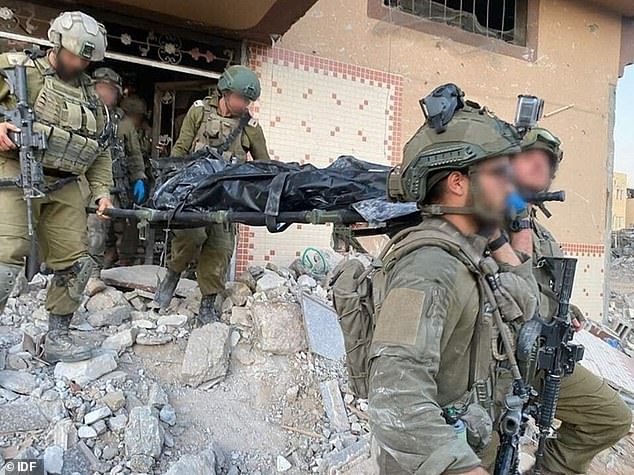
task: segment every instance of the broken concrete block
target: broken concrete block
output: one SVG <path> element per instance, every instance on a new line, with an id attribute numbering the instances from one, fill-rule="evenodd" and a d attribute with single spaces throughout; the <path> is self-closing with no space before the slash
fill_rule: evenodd
<path id="1" fill-rule="evenodd" d="M 86 304 L 86 308 L 88 312 L 97 312 L 114 308 L 120 306 L 130 306 L 122 292 L 111 287 L 109 287 L 104 290 L 91 297 Z"/>
<path id="2" fill-rule="evenodd" d="M 121 414 L 114 417 L 109 418 L 107 422 L 108 426 L 110 430 L 116 433 L 122 430 L 127 426 L 128 418 L 125 414 Z"/>
<path id="3" fill-rule="evenodd" d="M 63 419 L 55 424 L 55 425 L 49 434 L 49 437 L 54 445 L 61 447 L 65 451 L 75 446 L 78 440 L 78 436 L 77 431 L 73 422 L 71 419 Z"/>
<path id="4" fill-rule="evenodd" d="M 81 426 L 78 430 L 78 437 L 81 439 L 88 439 L 97 437 L 97 433 L 95 429 L 89 426 L 83 425 L 85 426 Z"/>
<path id="5" fill-rule="evenodd" d="M 237 282 L 227 282 L 225 288 L 225 293 L 228 298 L 237 306 L 243 306 L 247 303 L 248 297 L 252 297 L 252 292 L 249 286 L 245 283 L 235 281 Z"/>
<path id="6" fill-rule="evenodd" d="M 102 280 L 107 284 L 117 287 L 131 289 L 137 289 L 149 292 L 155 292 L 157 287 L 158 281 L 164 277 L 166 271 L 165 268 L 154 265 L 137 265 L 135 266 L 119 267 L 103 270 L 101 276 Z M 197 287 L 197 283 L 189 279 L 181 278 L 175 292 L 175 296 L 186 297 Z"/>
<path id="7" fill-rule="evenodd" d="M 101 403 L 106 405 L 111 411 L 115 412 L 125 406 L 126 399 L 123 391 L 115 391 L 108 393 L 101 398 Z"/>
<path id="8" fill-rule="evenodd" d="M 126 303 L 126 305 L 121 305 L 91 313 L 87 318 L 88 322 L 95 328 L 98 328 L 106 326 L 118 326 L 130 318 L 130 314 L 132 310 L 132 307 Z"/>
<path id="9" fill-rule="evenodd" d="M 196 455 L 183 455 L 177 462 L 173 463 L 165 474 L 166 475 L 216 475 L 216 455 L 212 446 Z"/>
<path id="10" fill-rule="evenodd" d="M 54 372 L 55 379 L 60 379 L 64 378 L 70 381 L 74 381 L 81 386 L 83 386 L 116 369 L 117 367 L 117 362 L 112 354 L 103 354 L 91 359 L 79 362 L 67 363 L 63 362 L 57 363 Z"/>
<path id="11" fill-rule="evenodd" d="M 6 350 L 2 349 L 0 349 L 0 370 L 1 370 L 5 369 L 6 361 Z"/>
<path id="12" fill-rule="evenodd" d="M 132 329 L 127 329 L 110 336 L 104 340 L 102 344 L 102 348 L 107 349 L 115 350 L 119 353 L 130 347 L 135 343 L 138 332 L 138 328 L 130 328 Z"/>
<path id="13" fill-rule="evenodd" d="M 178 314 L 174 314 L 172 315 L 165 315 L 158 318 L 157 323 L 158 326 L 164 325 L 168 327 L 177 327 L 177 328 L 185 326 L 187 322 L 187 316 Z"/>
<path id="14" fill-rule="evenodd" d="M 168 343 L 172 341 L 173 337 L 169 334 L 143 333 L 139 333 L 136 339 L 136 344 L 139 345 L 152 346 L 163 345 Z"/>
<path id="15" fill-rule="evenodd" d="M 149 390 L 148 399 L 148 406 L 153 407 L 160 409 L 164 406 L 169 403 L 168 396 L 162 386 L 157 383 L 153 383 Z"/>
<path id="16" fill-rule="evenodd" d="M 107 289 L 106 284 L 99 278 L 90 278 L 84 290 L 84 294 L 90 297 L 92 297 L 97 294 Z"/>
<path id="17" fill-rule="evenodd" d="M 295 303 L 274 302 L 270 303 L 256 302 L 251 308 L 251 312 L 256 330 L 258 334 L 259 344 L 262 350 L 277 354 L 292 354 L 306 349 L 306 340 L 302 322 L 301 308 Z"/>
<path id="18" fill-rule="evenodd" d="M 64 457 L 63 474 L 73 474 L 78 473 L 85 474 L 97 472 L 100 473 L 104 473 L 107 469 L 103 467 L 93 453 L 83 441 L 79 441 L 75 446 L 64 453 Z"/>
<path id="19" fill-rule="evenodd" d="M 230 327 L 222 323 L 212 323 L 193 330 L 190 336 L 182 364 L 181 375 L 183 382 L 196 387 L 205 382 L 219 380 L 225 376 L 228 370 L 230 353 Z"/>
<path id="20" fill-rule="evenodd" d="M 37 387 L 37 379 L 30 373 L 22 371 L 10 370 L 0 370 L 0 387 L 4 388 L 19 394 L 28 395 Z"/>
<path id="21" fill-rule="evenodd" d="M 315 279 L 310 276 L 306 274 L 302 274 L 297 280 L 297 283 L 299 286 L 307 289 L 311 289 L 317 287 L 317 283 Z"/>
<path id="22" fill-rule="evenodd" d="M 251 313 L 250 309 L 243 307 L 232 307 L 231 312 L 230 323 L 244 328 L 249 328 L 252 326 L 252 322 Z"/>
<path id="23" fill-rule="evenodd" d="M 43 458 L 44 464 L 44 469 L 48 474 L 52 474 L 59 475 L 62 473 L 63 463 L 63 458 L 64 452 L 63 448 L 55 445 L 46 448 L 44 452 Z"/>
<path id="24" fill-rule="evenodd" d="M 90 425 L 96 422 L 112 415 L 112 412 L 109 407 L 104 406 L 88 413 L 84 417 L 84 424 Z"/>
<path id="25" fill-rule="evenodd" d="M 319 472 L 323 474 L 328 474 L 351 473 L 356 473 L 366 475 L 378 475 L 378 465 L 375 469 L 373 460 L 366 466 L 365 464 L 371 456 L 369 437 L 362 437 L 360 440 L 341 450 L 336 450 L 325 456 L 319 466 Z M 364 465 L 363 471 L 354 470 L 363 463 Z"/>
<path id="26" fill-rule="evenodd" d="M 163 437 L 158 418 L 153 413 L 151 408 L 147 406 L 143 406 L 133 408 L 130 413 L 129 420 L 125 430 L 124 436 L 125 452 L 128 457 L 138 456 L 138 455 L 151 457 L 157 459 L 161 453 L 163 442 Z"/>
<path id="27" fill-rule="evenodd" d="M 49 422 L 35 401 L 29 398 L 28 399 L 0 405 L 0 434 L 5 433 L 34 431 L 44 429 L 48 427 Z"/>
<path id="28" fill-rule="evenodd" d="M 278 472 L 285 472 L 289 470 L 292 466 L 290 462 L 284 457 L 282 455 L 278 455 L 276 459 L 276 468 Z"/>
<path id="29" fill-rule="evenodd" d="M 237 276 L 236 281 L 239 282 L 243 283 L 248 286 L 251 291 L 251 292 L 255 292 L 257 284 L 257 282 L 255 278 L 252 273 L 248 271 L 243 272 Z"/>
<path id="30" fill-rule="evenodd" d="M 176 412 L 174 408 L 170 404 L 166 404 L 161 408 L 159 415 L 160 420 L 170 426 L 174 426 L 176 423 Z"/>
<path id="31" fill-rule="evenodd" d="M 305 330 L 307 335 L 308 345 L 311 352 L 333 360 L 342 360 L 346 354 L 343 336 L 336 312 L 333 308 L 326 304 L 303 292 L 301 299 Z"/>
<path id="32" fill-rule="evenodd" d="M 267 269 L 263 273 L 259 279 L 257 280 L 256 289 L 257 292 L 263 292 L 268 291 L 282 287 L 286 285 L 286 279 L 285 279 L 275 272 Z"/>
<path id="33" fill-rule="evenodd" d="M 348 430 L 349 426 L 348 418 L 344 403 L 337 380 L 329 380 L 320 384 L 320 392 L 322 396 L 323 405 L 329 420 L 331 429 L 336 432 L 344 432 Z"/>

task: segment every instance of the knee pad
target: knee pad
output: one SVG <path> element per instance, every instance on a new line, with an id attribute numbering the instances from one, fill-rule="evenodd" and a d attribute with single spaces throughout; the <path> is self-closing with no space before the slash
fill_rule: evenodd
<path id="1" fill-rule="evenodd" d="M 70 298 L 80 303 L 83 292 L 92 274 L 94 263 L 93 257 L 85 256 L 80 258 L 69 268 L 59 271 L 55 271 L 52 282 L 53 286 L 66 289 Z"/>

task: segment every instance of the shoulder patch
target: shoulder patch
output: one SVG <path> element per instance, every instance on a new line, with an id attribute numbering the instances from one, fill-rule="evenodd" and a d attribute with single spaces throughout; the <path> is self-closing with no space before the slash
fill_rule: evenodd
<path id="1" fill-rule="evenodd" d="M 201 99 L 199 99 L 193 102 L 192 107 L 200 107 L 204 106 L 204 101 Z"/>
<path id="2" fill-rule="evenodd" d="M 249 121 L 247 125 L 253 127 L 257 127 L 259 125 L 258 120 L 252 117 Z"/>

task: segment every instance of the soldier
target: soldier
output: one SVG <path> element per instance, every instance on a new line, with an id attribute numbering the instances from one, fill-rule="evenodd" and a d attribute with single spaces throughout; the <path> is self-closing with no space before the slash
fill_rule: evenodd
<path id="1" fill-rule="evenodd" d="M 180 135 L 172 150 L 173 156 L 184 156 L 207 146 L 216 148 L 226 160 L 245 161 L 249 152 L 254 160 L 270 160 L 261 126 L 248 113 L 248 105 L 259 97 L 261 89 L 257 76 L 246 67 L 237 65 L 228 68 L 219 80 L 217 90 L 213 95 L 195 102 L 189 110 L 184 120 Z M 233 229 L 227 230 L 221 225 L 212 225 L 202 228 L 175 231 L 172 246 L 172 255 L 166 276 L 161 283 L 154 301 L 163 308 L 169 305 L 181 274 L 194 259 L 198 258 L 197 277 L 202 294 L 199 316 L 200 321 L 207 322 L 217 319 L 214 308 L 215 296 L 224 290 L 227 271 L 234 247 L 235 233 Z"/>
<path id="2" fill-rule="evenodd" d="M 111 137 L 110 149 L 112 154 L 114 179 L 115 188 L 113 192 L 115 206 L 129 209 L 132 200 L 139 205 L 144 201 L 146 194 L 146 181 L 145 166 L 139 140 L 133 119 L 116 107 L 123 92 L 121 77 L 110 68 L 102 67 L 94 70 L 93 77 L 97 94 L 108 108 L 113 119 L 116 135 Z M 90 251 L 97 264 L 92 276 L 98 277 L 103 267 L 110 267 L 116 263 L 120 265 L 133 265 L 137 254 L 138 244 L 138 231 L 135 223 L 123 220 L 113 222 L 102 222 L 91 215 L 88 219 Z"/>
<path id="3" fill-rule="evenodd" d="M 138 136 L 145 164 L 145 173 L 147 178 L 151 180 L 151 169 L 150 160 L 152 152 L 152 129 L 147 120 L 147 109 L 146 102 L 140 97 L 136 95 L 132 95 L 123 98 L 120 104 L 121 109 L 125 112 L 126 116 L 132 120 Z"/>
<path id="4" fill-rule="evenodd" d="M 490 315 L 495 303 L 490 301 L 478 272 L 487 247 L 495 260 L 486 259 L 490 266 L 499 266 L 499 279 L 513 311 L 503 313 L 506 318 L 520 320 L 532 316 L 537 304 L 537 287 L 531 274 L 532 262 L 527 256 L 522 262 L 500 232 L 506 197 L 511 189 L 509 155 L 519 151 L 519 137 L 512 127 L 473 103 L 468 103 L 445 125 L 429 120 L 405 146 L 403 163 L 389 179 L 390 196 L 406 201 L 417 201 L 426 219 L 397 242 L 382 262 L 382 272 L 373 281 L 374 304 L 377 311 L 374 334 L 369 351 L 369 414 L 371 427 L 379 446 L 378 462 L 382 474 L 418 474 L 423 475 L 456 474 L 485 475 L 495 459 L 496 438 L 491 426 L 499 414 L 500 395 L 508 394 L 508 371 L 493 364 L 492 337 L 500 330 Z M 455 428 L 451 419 L 457 413 L 467 428 L 466 436 Z"/>
<path id="5" fill-rule="evenodd" d="M 576 365 L 573 373 L 562 380 L 556 418 L 563 422 L 556 437 L 547 441 L 543 475 L 586 473 L 591 462 L 595 455 L 614 444 L 628 433 L 631 425 L 632 413 L 617 393 L 602 379 L 580 365 Z M 560 140 L 544 128 L 532 128 L 522 140 L 522 152 L 512 159 L 513 176 L 519 191 L 531 193 L 547 191 L 550 187 L 563 157 Z M 547 320 L 552 319 L 557 309 L 557 303 L 551 290 L 552 277 L 547 265 L 542 265 L 546 257 L 563 257 L 561 249 L 554 237 L 537 219 L 536 209 L 531 206 L 531 215 L 512 228 L 532 230 L 528 240 L 509 230 L 514 246 L 533 256 L 534 274 L 540 289 L 540 315 Z M 582 319 L 580 311 L 575 306 L 577 320 Z"/>
<path id="6" fill-rule="evenodd" d="M 103 60 L 107 44 L 105 28 L 93 18 L 81 12 L 64 12 L 54 19 L 48 32 L 48 38 L 55 45 L 43 57 L 32 59 L 21 53 L 0 54 L 0 66 L 6 70 L 21 62 L 27 66 L 28 102 L 33 107 L 37 121 L 34 125 L 48 135 L 48 148 L 36 157 L 42 164 L 46 183 L 51 190 L 44 197 L 33 200 L 33 212 L 37 225 L 36 230 L 42 259 L 54 273 L 47 295 L 46 308 L 49 313 L 49 326 L 44 348 L 44 357 L 48 362 L 84 360 L 91 356 L 91 347 L 69 338 L 69 325 L 73 314 L 80 304 L 84 288 L 91 273 L 93 262 L 87 251 L 86 207 L 90 199 L 98 206 L 97 215 L 105 219 L 104 211 L 112 206 L 109 192 L 112 185 L 112 165 L 109 152 L 101 149 L 98 138 L 105 124 L 103 109 L 90 78 L 84 72 L 91 62 Z M 29 249 L 26 206 L 21 189 L 0 189 L 0 311 L 3 310 Z M 11 123 L 0 123 L 0 177 L 15 177 L 21 173 L 15 144 L 7 133 L 17 130 Z M 0 86 L 0 103 L 7 108 L 15 107 L 15 98 L 4 81 Z"/>

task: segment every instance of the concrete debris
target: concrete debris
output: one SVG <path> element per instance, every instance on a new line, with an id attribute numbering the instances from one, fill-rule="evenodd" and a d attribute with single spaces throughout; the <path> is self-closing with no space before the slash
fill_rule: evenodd
<path id="1" fill-rule="evenodd" d="M 88 413 L 84 417 L 84 423 L 88 425 L 94 424 L 96 422 L 111 416 L 112 412 L 110 408 L 106 406 L 102 407 Z"/>
<path id="2" fill-rule="evenodd" d="M 139 289 L 148 292 L 155 292 L 159 279 L 163 278 L 165 274 L 165 268 L 153 265 L 135 265 L 137 266 L 120 267 L 103 270 L 101 274 L 102 280 L 107 284 L 116 287 L 128 289 Z M 174 295 L 186 298 L 197 286 L 196 282 L 185 278 L 181 278 Z"/>
<path id="3" fill-rule="evenodd" d="M 111 287 L 107 287 L 107 288 L 91 297 L 86 304 L 86 310 L 91 313 L 112 309 L 112 308 L 121 306 L 125 307 L 129 307 L 130 305 L 122 292 Z"/>
<path id="4" fill-rule="evenodd" d="M 327 358 L 335 360 L 340 360 L 344 358 L 346 354 L 343 335 L 336 313 L 332 307 L 313 297 L 302 291 L 301 302 L 305 328 L 310 351 Z"/>
<path id="5" fill-rule="evenodd" d="M 69 381 L 73 381 L 81 386 L 85 385 L 116 369 L 117 367 L 117 362 L 112 354 L 103 354 L 91 359 L 79 362 L 69 363 L 61 362 L 56 364 L 54 372 L 55 378 L 60 379 L 64 378 Z"/>
<path id="6" fill-rule="evenodd" d="M 78 430 L 78 437 L 81 439 L 88 439 L 97 437 L 97 433 L 95 429 L 89 426 L 81 426 Z"/>
<path id="7" fill-rule="evenodd" d="M 147 406 L 135 407 L 130 413 L 128 424 L 125 430 L 124 438 L 125 450 L 128 457 L 141 456 L 136 462 L 143 467 L 132 467 L 134 470 L 141 471 L 146 468 L 143 457 L 151 457 L 156 460 L 161 453 L 163 442 L 163 437 L 158 418 L 153 413 L 151 408 Z"/>
<path id="8" fill-rule="evenodd" d="M 176 411 L 171 405 L 167 404 L 160 410 L 159 416 L 160 420 L 170 426 L 174 426 L 176 423 Z"/>
<path id="9" fill-rule="evenodd" d="M 265 270 L 261 277 L 257 280 L 256 289 L 257 292 L 263 292 L 276 289 L 285 286 L 287 280 L 274 272 L 269 270 Z"/>
<path id="10" fill-rule="evenodd" d="M 157 383 L 153 383 L 149 391 L 148 401 L 148 405 L 156 408 L 160 409 L 164 406 L 169 403 L 168 396 L 164 389 Z"/>
<path id="11" fill-rule="evenodd" d="M 124 430 L 128 422 L 128 418 L 125 414 L 121 414 L 114 417 L 108 419 L 107 423 L 109 428 L 115 433 Z"/>
<path id="12" fill-rule="evenodd" d="M 164 345 L 172 341 L 173 337 L 168 334 L 139 333 L 136 339 L 136 344 L 146 346 L 155 346 Z"/>
<path id="13" fill-rule="evenodd" d="M 331 429 L 336 432 L 344 432 L 349 430 L 348 416 L 337 380 L 330 380 L 320 384 L 320 390 L 325 411 L 328 417 Z"/>
<path id="14" fill-rule="evenodd" d="M 181 378 L 184 383 L 196 387 L 205 382 L 213 382 L 224 378 L 228 371 L 230 352 L 230 327 L 222 323 L 212 323 L 192 331 L 183 360 L 181 372 Z"/>
<path id="15" fill-rule="evenodd" d="M 92 297 L 98 293 L 102 292 L 102 291 L 106 290 L 107 286 L 100 278 L 90 278 L 85 288 L 84 292 L 88 297 Z"/>
<path id="16" fill-rule="evenodd" d="M 159 317 L 157 321 L 157 326 L 164 325 L 170 327 L 183 327 L 187 322 L 187 316 L 176 314 L 171 315 L 167 315 Z"/>
<path id="17" fill-rule="evenodd" d="M 302 320 L 300 307 L 296 303 L 274 302 L 269 303 L 261 302 L 256 302 L 252 307 L 252 314 L 259 338 L 259 345 L 262 350 L 277 354 L 292 354 L 306 349 L 306 340 Z"/>
<path id="18" fill-rule="evenodd" d="M 226 289 L 224 293 L 226 298 L 229 298 L 235 306 L 241 307 L 247 304 L 248 300 L 252 295 L 252 291 L 248 284 L 241 282 L 227 282 Z"/>
<path id="19" fill-rule="evenodd" d="M 49 435 L 49 439 L 51 440 L 53 445 L 60 447 L 65 451 L 75 446 L 78 441 L 78 435 L 77 430 L 72 420 L 68 419 L 64 419 L 57 422 Z"/>
<path id="20" fill-rule="evenodd" d="M 23 325 L 22 349 L 34 356 L 38 356 L 42 354 L 46 331 L 42 328 L 34 324 L 30 324 Z M 0 369 L 2 369 L 2 355 L 0 355 Z M 48 318 L 47 311 L 46 313 L 46 318 Z"/>
<path id="21" fill-rule="evenodd" d="M 344 472 L 350 469 L 354 466 L 370 459 L 371 453 L 371 446 L 369 437 L 364 437 L 356 442 L 341 450 L 331 452 L 322 459 L 319 472 L 323 474 L 333 475 Z M 364 475 L 378 474 L 378 470 L 374 471 L 369 470 L 362 472 L 355 472 L 366 474 Z"/>
<path id="22" fill-rule="evenodd" d="M 7 370 L 2 370 L 0 373 L 0 386 L 16 393 L 27 395 L 34 391 L 37 386 L 36 378 L 31 374 L 23 371 Z"/>
<path id="23" fill-rule="evenodd" d="M 138 332 L 138 328 L 133 328 L 129 329 L 123 330 L 115 334 L 110 336 L 103 341 L 102 346 L 103 349 L 107 349 L 116 350 L 119 354 L 130 347 L 135 343 Z"/>
<path id="24" fill-rule="evenodd" d="M 92 327 L 97 328 L 108 326 L 118 326 L 130 318 L 130 314 L 132 310 L 132 307 L 126 303 L 126 305 L 120 305 L 91 313 L 88 317 L 88 321 Z"/>
<path id="25" fill-rule="evenodd" d="M 216 462 L 217 464 L 216 455 L 212 446 L 196 455 L 183 455 L 177 462 L 173 463 L 165 474 L 166 475 L 216 475 Z"/>
<path id="26" fill-rule="evenodd" d="M 50 474 L 62 474 L 64 449 L 59 446 L 53 445 L 46 448 L 43 455 L 44 467 L 45 471 Z"/>
<path id="27" fill-rule="evenodd" d="M 276 459 L 276 468 L 278 472 L 285 472 L 289 470 L 292 466 L 290 462 L 284 457 L 280 455 L 278 455 Z"/>
<path id="28" fill-rule="evenodd" d="M 119 410 L 125 406 L 126 399 L 123 391 L 118 391 L 113 391 L 104 395 L 101 399 L 101 403 L 107 406 L 111 411 L 115 412 Z"/>
<path id="29" fill-rule="evenodd" d="M 48 427 L 49 422 L 36 402 L 30 398 L 24 401 L 17 401 L 0 405 L 0 434 L 14 432 L 24 432 L 44 429 Z"/>
<path id="30" fill-rule="evenodd" d="M 230 323 L 239 327 L 246 328 L 252 327 L 252 320 L 251 313 L 250 309 L 243 307 L 234 306 L 231 311 Z"/>

